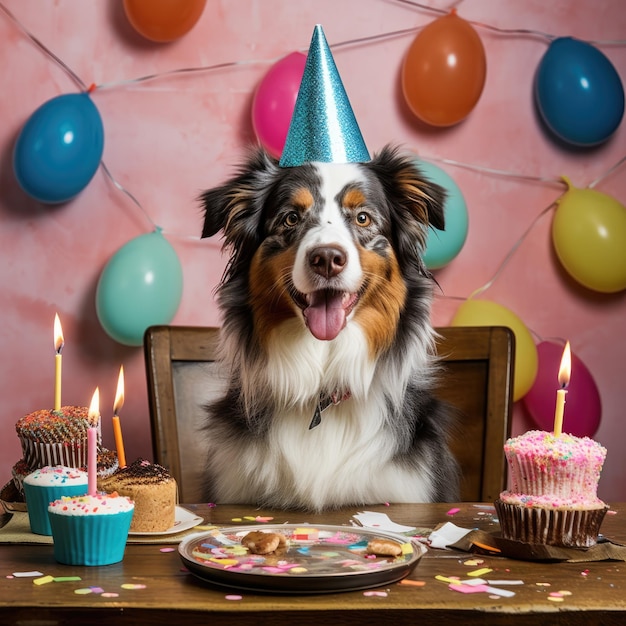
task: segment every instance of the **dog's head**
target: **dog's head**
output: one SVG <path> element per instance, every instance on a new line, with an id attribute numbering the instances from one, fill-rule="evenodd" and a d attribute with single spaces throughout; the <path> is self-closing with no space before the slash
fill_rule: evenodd
<path id="1" fill-rule="evenodd" d="M 221 187 L 206 192 L 200 197 L 206 212 L 202 236 L 209 237 L 222 230 L 231 256 L 220 286 L 220 303 L 227 318 L 236 311 L 249 310 L 250 321 L 263 337 L 286 320 L 299 316 L 318 340 L 333 340 L 351 319 L 365 327 L 373 349 L 380 349 L 389 345 L 411 287 L 430 277 L 421 259 L 428 226 L 444 229 L 443 190 L 423 177 L 413 159 L 387 146 L 369 162 L 361 164 L 309 163 L 298 167 L 282 168 L 263 151 L 255 152 L 234 178 Z"/>

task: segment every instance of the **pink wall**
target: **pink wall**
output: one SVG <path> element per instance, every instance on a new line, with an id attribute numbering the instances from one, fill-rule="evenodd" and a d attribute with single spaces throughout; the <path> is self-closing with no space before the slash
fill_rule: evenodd
<path id="1" fill-rule="evenodd" d="M 331 44 L 427 24 L 437 16 L 393 0 L 282 0 L 209 0 L 200 21 L 188 35 L 169 46 L 144 41 L 127 23 L 119 2 L 2 0 L 15 17 L 88 84 L 114 83 L 150 74 L 233 61 L 250 61 L 236 68 L 167 77 L 145 83 L 96 90 L 93 96 L 105 126 L 104 160 L 119 183 L 136 197 L 151 220 L 99 170 L 87 188 L 74 200 L 62 206 L 42 206 L 24 194 L 13 179 L 11 151 L 21 127 L 38 106 L 54 96 L 77 91 L 73 82 L 0 11 L 0 63 L 3 79 L 0 107 L 0 230 L 2 305 L 0 312 L 3 371 L 1 382 L 3 436 L 0 440 L 0 483 L 4 483 L 21 454 L 13 423 L 25 413 L 53 404 L 53 317 L 59 312 L 65 333 L 63 404 L 88 404 L 95 387 L 100 386 L 105 444 L 113 448 L 110 420 L 119 365 L 125 365 L 127 392 L 122 417 L 127 457 L 151 456 L 143 351 L 117 344 L 101 328 L 93 306 L 96 284 L 106 261 L 125 243 L 159 224 L 183 263 L 184 289 L 175 324 L 210 325 L 220 323 L 212 293 L 224 266 L 217 239 L 200 242 L 201 217 L 195 198 L 200 190 L 222 182 L 254 139 L 250 119 L 251 99 L 256 85 L 275 59 L 308 46 L 314 24 L 321 23 Z M 554 180 L 564 173 L 580 188 L 606 173 L 626 152 L 626 128 L 623 122 L 612 139 L 594 150 L 563 149 L 541 132 L 533 111 L 531 96 L 534 70 L 548 47 L 544 37 L 501 35 L 477 26 L 487 53 L 487 80 L 481 100 L 465 122 L 447 129 L 426 128 L 409 113 L 398 88 L 402 58 L 414 34 L 338 48 L 333 53 L 369 149 L 375 152 L 388 142 L 400 143 L 427 159 L 448 159 L 465 164 Z M 624 451 L 624 368 L 626 293 L 603 295 L 580 287 L 559 267 L 550 242 L 551 211 L 537 222 L 484 296 L 506 306 L 520 317 L 537 338 L 569 338 L 575 351 L 593 374 L 603 401 L 602 423 L 595 437 L 609 449 L 599 495 L 609 501 L 626 500 L 626 455 Z M 562 193 L 563 187 L 438 163 L 461 187 L 469 208 L 470 226 L 467 242 L 458 257 L 436 274 L 444 295 L 436 300 L 433 323 L 448 324 L 461 300 L 489 281 L 534 219 Z M 598 44 L 625 80 L 626 74 L 626 16 L 622 0 L 525 0 L 468 0 L 458 3 L 436 0 L 429 3 L 443 9 L 457 3 L 462 18 L 504 29 L 524 29 L 600 42 L 622 39 L 619 45 Z M 598 189 L 626 203 L 625 165 L 600 182 Z M 530 426 L 522 407 L 516 406 L 514 431 L 521 432 Z"/>

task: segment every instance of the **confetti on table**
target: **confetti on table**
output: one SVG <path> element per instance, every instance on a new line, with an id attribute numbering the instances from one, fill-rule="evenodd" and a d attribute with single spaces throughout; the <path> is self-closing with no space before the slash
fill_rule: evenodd
<path id="1" fill-rule="evenodd" d="M 121 585 L 121 588 L 129 590 L 145 589 L 147 585 L 143 584 L 142 584 L 125 583 Z"/>
<path id="2" fill-rule="evenodd" d="M 243 596 L 235 594 L 228 594 L 230 595 L 226 595 L 225 598 L 227 600 L 234 601 L 238 601 L 243 599 Z"/>
<path id="3" fill-rule="evenodd" d="M 473 572 L 468 572 L 468 576 L 476 577 L 480 577 L 484 575 L 493 571 L 491 568 L 485 567 L 477 570 L 471 571 Z"/>
<path id="4" fill-rule="evenodd" d="M 55 577 L 53 578 L 54 582 L 73 582 L 82 580 L 81 577 L 77 576 L 63 576 L 59 577 Z"/>
<path id="5" fill-rule="evenodd" d="M 47 575 L 33 580 L 33 583 L 37 585 L 41 585 L 53 582 L 54 578 L 53 576 Z"/>
<path id="6" fill-rule="evenodd" d="M 80 588 L 74 590 L 74 593 L 78 595 L 85 595 L 93 593 L 92 589 L 90 588 Z"/>
<path id="7" fill-rule="evenodd" d="M 505 579 L 501 580 L 489 580 L 487 581 L 489 585 L 523 585 L 525 581 L 521 580 L 510 580 Z"/>
<path id="8" fill-rule="evenodd" d="M 370 590 L 372 591 L 367 591 L 363 592 L 363 595 L 367 597 L 387 597 L 388 593 L 385 591 L 378 591 Z"/>
<path id="9" fill-rule="evenodd" d="M 274 519 L 273 517 L 261 516 L 257 516 L 255 519 L 256 522 L 261 523 L 266 523 L 273 520 Z"/>
<path id="10" fill-rule="evenodd" d="M 489 551 L 497 553 L 501 552 L 501 550 L 497 547 L 486 544 L 479 542 L 475 541 L 474 540 L 473 545 L 479 548 Z"/>
<path id="11" fill-rule="evenodd" d="M 436 580 L 447 583 L 458 583 L 460 579 L 457 577 L 446 577 L 442 575 L 436 575 L 435 578 Z"/>
<path id="12" fill-rule="evenodd" d="M 556 596 L 550 595 L 548 598 L 548 600 L 555 602 L 563 602 L 564 600 L 565 599 L 561 596 Z"/>
<path id="13" fill-rule="evenodd" d="M 410 586 L 421 587 L 426 585 L 425 581 L 418 580 L 404 579 L 399 582 L 399 584 Z"/>
<path id="14" fill-rule="evenodd" d="M 454 515 L 460 511 L 460 508 L 450 508 L 452 509 L 448 510 L 446 514 L 450 516 Z"/>
<path id="15" fill-rule="evenodd" d="M 163 547 L 165 548 L 160 548 L 159 552 L 166 553 L 175 551 L 175 548 L 171 547 Z"/>
<path id="16" fill-rule="evenodd" d="M 484 559 L 469 559 L 463 562 L 463 564 L 467 566 L 476 566 L 480 565 L 484 563 Z"/>
<path id="17" fill-rule="evenodd" d="M 119 594 L 115 592 L 103 592 L 101 595 L 101 597 L 108 598 L 118 598 L 119 596 Z"/>
<path id="18" fill-rule="evenodd" d="M 13 576 L 17 578 L 22 577 L 40 577 L 45 575 L 41 572 L 37 571 L 26 571 L 22 572 L 13 572 L 12 575 Z"/>

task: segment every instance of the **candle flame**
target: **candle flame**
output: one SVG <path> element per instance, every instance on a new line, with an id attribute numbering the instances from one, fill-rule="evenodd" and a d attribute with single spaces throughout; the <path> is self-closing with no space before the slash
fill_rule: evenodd
<path id="1" fill-rule="evenodd" d="M 118 415 L 124 404 L 124 375 L 123 364 L 120 368 L 116 393 L 114 405 L 114 415 Z"/>
<path id="2" fill-rule="evenodd" d="M 571 373 L 571 354 L 570 345 L 569 341 L 567 341 L 564 349 L 560 365 L 558 376 L 558 380 L 561 388 L 565 388 L 569 385 Z"/>
<path id="3" fill-rule="evenodd" d="M 96 387 L 91 402 L 88 413 L 89 417 L 94 418 L 99 418 L 100 414 L 99 405 L 99 389 L 100 388 Z"/>
<path id="4" fill-rule="evenodd" d="M 61 325 L 60 320 L 58 314 L 55 314 L 54 325 L 54 342 L 56 353 L 60 354 L 63 348 L 64 344 L 64 339 Z"/>

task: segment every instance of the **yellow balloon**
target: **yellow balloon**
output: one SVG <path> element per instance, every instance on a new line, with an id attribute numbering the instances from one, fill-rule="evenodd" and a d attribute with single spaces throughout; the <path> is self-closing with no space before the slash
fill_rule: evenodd
<path id="1" fill-rule="evenodd" d="M 520 318 L 506 307 L 491 301 L 469 299 L 460 306 L 454 316 L 451 323 L 454 326 L 502 326 L 509 327 L 515 335 L 515 351 L 513 397 L 514 401 L 521 399 L 530 390 L 536 379 L 538 368 L 538 354 L 536 345 L 530 332 Z"/>
<path id="2" fill-rule="evenodd" d="M 557 202 L 558 206 L 552 224 L 552 238 L 556 253 L 565 270 L 578 282 L 589 289 L 605 293 L 613 293 L 626 289 L 626 207 L 610 196 L 592 189 L 576 189 L 567 178 L 563 177 L 568 186 L 568 190 Z"/>

